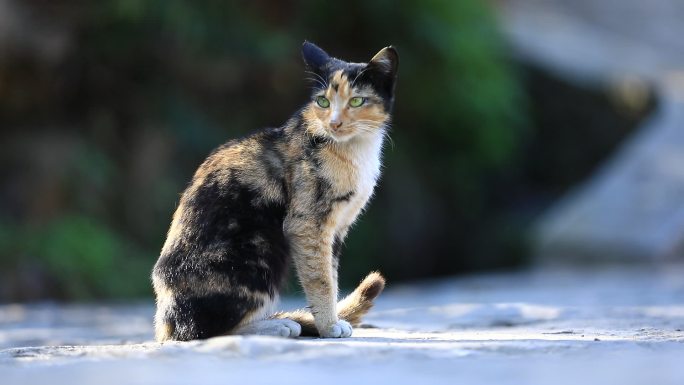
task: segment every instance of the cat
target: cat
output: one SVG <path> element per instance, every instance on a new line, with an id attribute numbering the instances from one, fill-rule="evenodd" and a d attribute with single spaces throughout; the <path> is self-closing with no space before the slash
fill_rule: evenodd
<path id="1" fill-rule="evenodd" d="M 367 63 L 351 63 L 334 58 L 312 43 L 304 42 L 301 52 L 308 72 L 315 84 L 311 99 L 281 127 L 263 130 L 243 139 L 230 141 L 213 151 L 198 169 L 179 202 L 159 258 L 153 269 L 152 278 L 156 298 L 155 337 L 157 341 L 203 339 L 226 334 L 257 334 L 296 337 L 302 335 L 336 338 L 349 337 L 385 286 L 385 279 L 377 272 L 370 273 L 351 294 L 339 302 L 337 276 L 339 251 L 349 229 L 372 195 L 380 173 L 382 148 L 390 120 L 398 68 L 398 52 L 391 46 L 382 49 Z M 286 313 L 273 311 L 290 261 L 294 263 L 297 276 L 306 296 L 308 308 Z"/>

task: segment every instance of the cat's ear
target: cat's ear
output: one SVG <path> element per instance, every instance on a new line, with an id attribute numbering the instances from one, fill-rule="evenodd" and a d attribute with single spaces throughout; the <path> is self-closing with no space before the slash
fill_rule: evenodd
<path id="1" fill-rule="evenodd" d="M 385 76 L 390 79 L 396 78 L 398 69 L 399 59 L 398 53 L 394 47 L 389 46 L 380 50 L 368 63 L 367 67 L 380 74 Z"/>
<path id="2" fill-rule="evenodd" d="M 390 100 L 394 99 L 393 98 L 398 68 L 399 60 L 398 53 L 394 47 L 388 46 L 379 51 L 368 63 L 362 73 L 362 78 L 371 82 L 377 90 Z"/>
<path id="3" fill-rule="evenodd" d="M 312 43 L 305 41 L 302 47 L 302 53 L 303 59 L 307 67 L 311 70 L 317 72 L 321 72 L 324 66 L 329 62 L 331 58 L 324 50 Z"/>

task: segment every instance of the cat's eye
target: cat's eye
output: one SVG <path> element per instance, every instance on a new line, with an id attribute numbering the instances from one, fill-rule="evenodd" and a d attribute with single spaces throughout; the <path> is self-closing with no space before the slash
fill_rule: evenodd
<path id="1" fill-rule="evenodd" d="M 349 104 L 352 107 L 359 107 L 365 103 L 366 99 L 367 98 L 359 97 L 354 97 L 350 99 Z"/>
<path id="2" fill-rule="evenodd" d="M 330 105 L 330 101 L 326 98 L 323 96 L 318 96 L 316 99 L 316 103 L 322 108 L 328 108 Z"/>

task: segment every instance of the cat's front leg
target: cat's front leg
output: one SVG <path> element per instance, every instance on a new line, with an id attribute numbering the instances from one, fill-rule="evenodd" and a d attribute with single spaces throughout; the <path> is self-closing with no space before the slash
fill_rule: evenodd
<path id="1" fill-rule="evenodd" d="M 348 322 L 338 318 L 336 307 L 337 303 L 338 287 L 333 259 L 334 227 L 325 225 L 325 221 L 314 220 L 312 215 L 292 214 L 286 218 L 284 229 L 290 241 L 292 256 L 299 280 L 305 292 L 308 304 L 314 317 L 315 324 L 321 337 L 350 337 L 353 329 Z"/>

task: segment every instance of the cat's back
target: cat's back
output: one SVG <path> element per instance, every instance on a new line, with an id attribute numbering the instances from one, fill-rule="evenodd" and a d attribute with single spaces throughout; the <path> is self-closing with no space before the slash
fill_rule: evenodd
<path id="1" fill-rule="evenodd" d="M 267 128 L 253 133 L 240 139 L 232 140 L 214 149 L 197 170 L 194 176 L 190 187 L 203 183 L 207 176 L 213 173 L 220 173 L 227 177 L 233 176 L 246 183 L 253 182 L 257 179 L 272 178 L 278 179 L 283 177 L 283 168 L 286 161 L 287 140 L 284 128 Z"/>
<path id="2" fill-rule="evenodd" d="M 240 139 L 230 141 L 215 149 L 200 166 L 195 173 L 190 184 L 183 194 L 180 202 L 181 206 L 197 204 L 202 205 L 207 204 L 206 199 L 214 199 L 223 195 L 236 197 L 237 190 L 244 190 L 242 196 L 251 191 L 251 201 L 272 204 L 282 203 L 285 199 L 283 185 L 285 166 L 287 161 L 285 132 L 282 128 L 272 128 L 259 131 Z"/>

